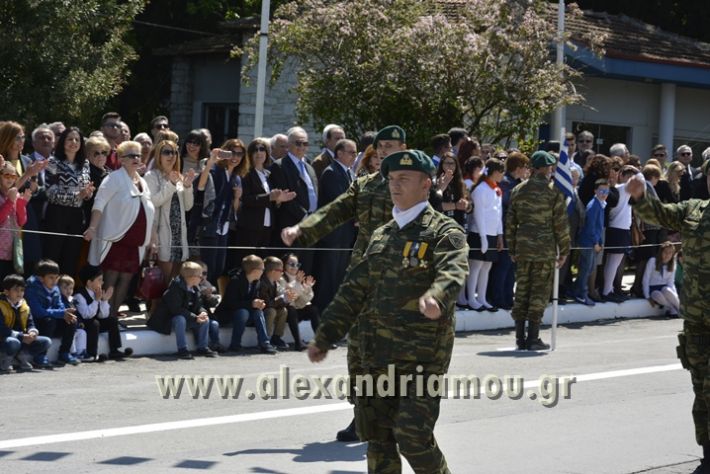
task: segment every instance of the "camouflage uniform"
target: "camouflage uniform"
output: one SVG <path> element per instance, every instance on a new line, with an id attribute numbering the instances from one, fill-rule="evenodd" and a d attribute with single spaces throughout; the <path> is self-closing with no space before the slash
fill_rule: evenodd
<path id="1" fill-rule="evenodd" d="M 354 266 L 325 313 L 314 342 L 319 349 L 327 351 L 331 343 L 339 340 L 351 328 L 357 317 L 360 364 L 364 371 L 375 376 L 386 372 L 388 364 L 394 364 L 397 376 L 407 374 L 444 374 L 448 370 L 454 341 L 454 303 L 468 271 L 467 258 L 468 251 L 463 231 L 455 221 L 437 212 L 429 204 L 415 220 L 400 229 L 394 219 L 376 230 L 362 260 Z M 400 453 L 406 458 L 415 472 L 431 474 L 449 472 L 443 455 L 437 446 L 433 430 L 439 411 L 439 397 L 415 396 L 414 385 L 409 383 L 406 397 L 368 397 L 358 393 L 356 416 L 358 435 L 368 442 L 368 468 L 371 473 L 401 473 Z M 429 320 L 419 312 L 418 301 L 426 293 L 437 301 L 443 314 L 439 320 Z M 422 366 L 423 372 L 417 372 L 417 366 Z"/>
<path id="2" fill-rule="evenodd" d="M 356 240 L 347 273 L 361 261 L 365 250 L 375 229 L 383 225 L 391 219 L 391 213 L 393 205 L 387 186 L 386 180 L 378 172 L 356 179 L 346 192 L 342 194 L 330 203 L 304 219 L 299 225 L 302 234 L 298 240 L 299 244 L 306 246 L 312 246 L 323 237 L 350 220 L 355 219 L 359 226 Z M 361 373 L 357 339 L 357 326 L 355 322 L 349 332 L 347 357 L 349 374 L 354 379 L 355 374 Z"/>
<path id="3" fill-rule="evenodd" d="M 566 207 L 564 195 L 543 175 L 536 173 L 531 178 L 515 187 L 511 194 L 511 202 L 507 216 L 505 232 L 510 254 L 516 258 L 516 289 L 512 316 L 515 321 L 530 321 L 529 331 L 535 324 L 538 329 L 551 294 L 558 248 L 561 256 L 570 254 L 570 240 Z M 520 345 L 520 334 L 515 334 L 518 340 Z M 531 339 L 530 332 L 527 340 Z"/>
<path id="4" fill-rule="evenodd" d="M 710 431 L 708 414 L 710 403 L 710 302 L 707 297 L 710 286 L 710 259 L 707 254 L 710 250 L 710 201 L 692 199 L 676 204 L 664 204 L 654 197 L 647 196 L 642 198 L 634 205 L 634 209 L 643 220 L 681 233 L 682 238 L 684 279 L 680 294 L 680 313 L 684 321 L 683 331 L 679 336 L 678 355 L 686 369 L 690 371 L 695 398 L 692 410 L 695 427 L 697 444 L 710 445 Z"/>

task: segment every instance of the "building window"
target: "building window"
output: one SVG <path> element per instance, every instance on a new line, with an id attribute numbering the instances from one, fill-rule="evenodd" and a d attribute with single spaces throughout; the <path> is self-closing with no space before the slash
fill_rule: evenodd
<path id="1" fill-rule="evenodd" d="M 226 140 L 230 138 L 237 138 L 238 124 L 238 104 L 210 103 L 204 103 L 202 111 L 202 122 L 207 129 L 209 129 L 212 135 L 213 147 L 219 147 Z"/>
<path id="2" fill-rule="evenodd" d="M 594 136 L 593 150 L 599 154 L 603 154 L 608 156 L 610 147 L 616 143 L 623 143 L 629 145 L 631 142 L 631 127 L 618 126 L 581 122 L 572 122 L 572 132 L 576 135 L 580 132 L 585 130 L 591 132 Z"/>

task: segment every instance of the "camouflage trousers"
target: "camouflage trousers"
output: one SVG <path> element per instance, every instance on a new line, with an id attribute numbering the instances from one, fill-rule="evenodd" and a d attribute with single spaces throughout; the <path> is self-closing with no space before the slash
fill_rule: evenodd
<path id="1" fill-rule="evenodd" d="M 686 322 L 683 333 L 679 336 L 680 344 L 678 348 L 678 355 L 684 367 L 690 371 L 693 390 L 695 396 L 692 408 L 692 416 L 694 421 L 696 440 L 699 445 L 710 444 L 710 429 L 709 425 L 710 397 L 710 333 L 707 328 L 694 327 Z"/>
<path id="2" fill-rule="evenodd" d="M 555 261 L 531 261 L 517 260 L 516 265 L 516 285 L 514 303 L 511 314 L 514 321 L 526 320 L 536 323 L 541 323 L 544 312 L 550 298 L 553 284 Z"/>
<path id="3" fill-rule="evenodd" d="M 368 442 L 367 459 L 369 473 L 386 474 L 399 474 L 402 470 L 401 454 L 416 474 L 450 474 L 444 455 L 439 448 L 433 433 L 435 424 L 439 415 L 440 397 L 416 396 L 416 384 L 410 383 L 407 396 L 379 397 L 356 397 L 356 420 L 357 432 L 361 440 Z"/>

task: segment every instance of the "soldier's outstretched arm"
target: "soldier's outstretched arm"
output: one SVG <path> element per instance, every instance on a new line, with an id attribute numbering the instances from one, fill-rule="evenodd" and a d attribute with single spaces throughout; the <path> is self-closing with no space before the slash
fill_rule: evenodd
<path id="1" fill-rule="evenodd" d="M 363 177 L 353 182 L 347 190 L 330 203 L 320 208 L 314 213 L 303 219 L 298 225 L 300 233 L 298 238 L 300 244 L 307 246 L 313 245 L 341 225 L 357 217 L 356 210 L 356 203 Z"/>
<path id="2" fill-rule="evenodd" d="M 369 276 L 367 259 L 364 259 L 349 272 L 337 292 L 333 300 L 327 307 L 322 315 L 321 320 L 314 338 L 314 345 L 322 351 L 327 351 L 331 345 L 341 340 L 348 332 L 355 322 L 363 308 L 370 291 L 371 280 Z"/>
<path id="3" fill-rule="evenodd" d="M 642 196 L 634 203 L 634 209 L 643 221 L 660 226 L 664 228 L 679 231 L 683 230 L 683 224 L 688 212 L 688 201 L 684 201 L 676 204 L 667 204 L 663 203 L 655 197 L 649 195 L 647 196 Z"/>
<path id="4" fill-rule="evenodd" d="M 439 240 L 433 252 L 433 264 L 436 272 L 436 276 L 431 286 L 423 296 L 429 296 L 435 299 L 443 314 L 447 313 L 446 309 L 453 306 L 468 274 L 468 248 L 465 235 L 460 228 L 452 228 Z"/>

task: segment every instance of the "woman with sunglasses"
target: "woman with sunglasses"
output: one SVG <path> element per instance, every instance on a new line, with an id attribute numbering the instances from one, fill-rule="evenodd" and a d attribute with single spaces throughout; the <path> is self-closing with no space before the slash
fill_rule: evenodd
<path id="1" fill-rule="evenodd" d="M 90 178 L 89 165 L 85 155 L 84 139 L 77 127 L 69 127 L 60 135 L 55 148 L 54 156 L 49 158 L 45 176 L 46 182 L 47 204 L 44 225 L 44 231 L 56 234 L 82 235 L 86 228 L 84 202 L 93 196 L 94 188 Z M 56 261 L 63 273 L 72 276 L 76 274 L 81 248 L 81 239 L 60 235 L 45 235 L 43 241 L 44 257 Z"/>
<path id="2" fill-rule="evenodd" d="M 271 189 L 268 178 L 271 172 L 267 169 L 271 164 L 270 153 L 268 140 L 263 138 L 256 138 L 247 146 L 247 156 L 250 169 L 242 181 L 241 205 L 237 214 L 235 246 L 246 247 L 264 247 L 270 245 L 274 226 L 275 210 L 278 205 L 291 200 L 295 198 L 295 192 L 285 192 L 279 189 Z M 246 255 L 254 253 L 262 257 L 266 256 L 265 251 L 255 250 L 239 250 L 235 252 L 232 262 L 234 266 Z"/>
<path id="3" fill-rule="evenodd" d="M 91 241 L 88 263 L 95 266 L 100 265 L 104 272 L 104 284 L 106 288 L 114 286 L 114 292 L 110 301 L 112 316 L 117 316 L 119 306 L 125 300 L 131 280 L 138 272 L 145 253 L 145 249 L 151 239 L 155 209 L 150 197 L 150 191 L 146 182 L 137 172 L 141 165 L 141 146 L 139 142 L 127 141 L 117 147 L 117 155 L 121 163 L 121 168 L 109 174 L 103 181 L 96 194 L 89 227 L 84 233 L 85 240 Z"/>
<path id="4" fill-rule="evenodd" d="M 193 206 L 193 194 L 192 183 L 196 174 L 191 170 L 183 176 L 180 172 L 180 160 L 177 143 L 170 141 L 161 141 L 155 147 L 154 153 L 155 159 L 154 167 L 145 174 L 145 180 L 150 191 L 151 200 L 155 208 L 155 215 L 152 232 L 152 244 L 157 245 L 157 263 L 163 273 L 166 287 L 179 272 L 181 265 L 189 256 L 185 215 Z"/>
<path id="5" fill-rule="evenodd" d="M 38 187 L 37 174 L 46 167 L 47 161 L 34 161 L 29 157 L 22 154 L 25 142 L 25 135 L 24 128 L 19 123 L 11 121 L 0 122 L 0 156 L 4 157 L 0 161 L 0 165 L 6 161 L 11 163 L 15 168 L 19 176 L 15 185 L 21 193 L 28 186 L 33 193 L 44 192 Z M 22 241 L 24 257 L 24 266 L 27 271 L 27 277 L 33 273 L 35 264 L 42 258 L 43 247 L 39 234 L 27 232 L 22 234 Z M 35 210 L 35 206 L 31 205 L 27 207 L 27 221 L 23 228 L 29 231 L 36 231 L 40 229 L 41 214 Z"/>
<path id="6" fill-rule="evenodd" d="M 96 192 L 105 178 L 108 174 L 109 170 L 106 166 L 107 158 L 111 151 L 110 145 L 105 138 L 94 136 L 85 141 L 85 154 L 89 163 L 89 173 L 91 182 L 94 188 L 92 196 L 84 201 L 84 208 L 85 220 L 88 224 L 91 218 L 91 212 L 93 205 Z"/>
<path id="7" fill-rule="evenodd" d="M 242 189 L 242 180 L 249 170 L 249 163 L 246 157 L 246 147 L 240 139 L 229 139 L 219 148 L 213 150 L 202 173 L 199 188 L 204 181 L 205 173 L 209 173 L 210 179 L 214 187 L 214 199 L 210 202 L 204 201 L 205 206 L 203 215 L 207 215 L 199 229 L 200 249 L 201 260 L 208 266 L 208 278 L 211 283 L 219 287 L 218 280 L 224 273 L 230 226 L 234 221 L 234 215 L 238 210 Z"/>
<path id="8" fill-rule="evenodd" d="M 183 175 L 192 169 L 200 177 L 193 184 L 194 201 L 193 208 L 186 214 L 188 245 L 193 246 L 199 245 L 198 231 L 200 226 L 210 218 L 209 204 L 215 200 L 215 190 L 209 168 L 205 166 L 210 154 L 206 137 L 200 129 L 194 129 L 189 132 L 185 138 L 180 152 L 182 171 Z M 191 254 L 195 256 L 199 255 L 199 251 L 191 248 Z M 165 133 L 169 131 L 162 131 L 157 134 Z M 158 137 L 155 142 L 158 143 Z"/>

